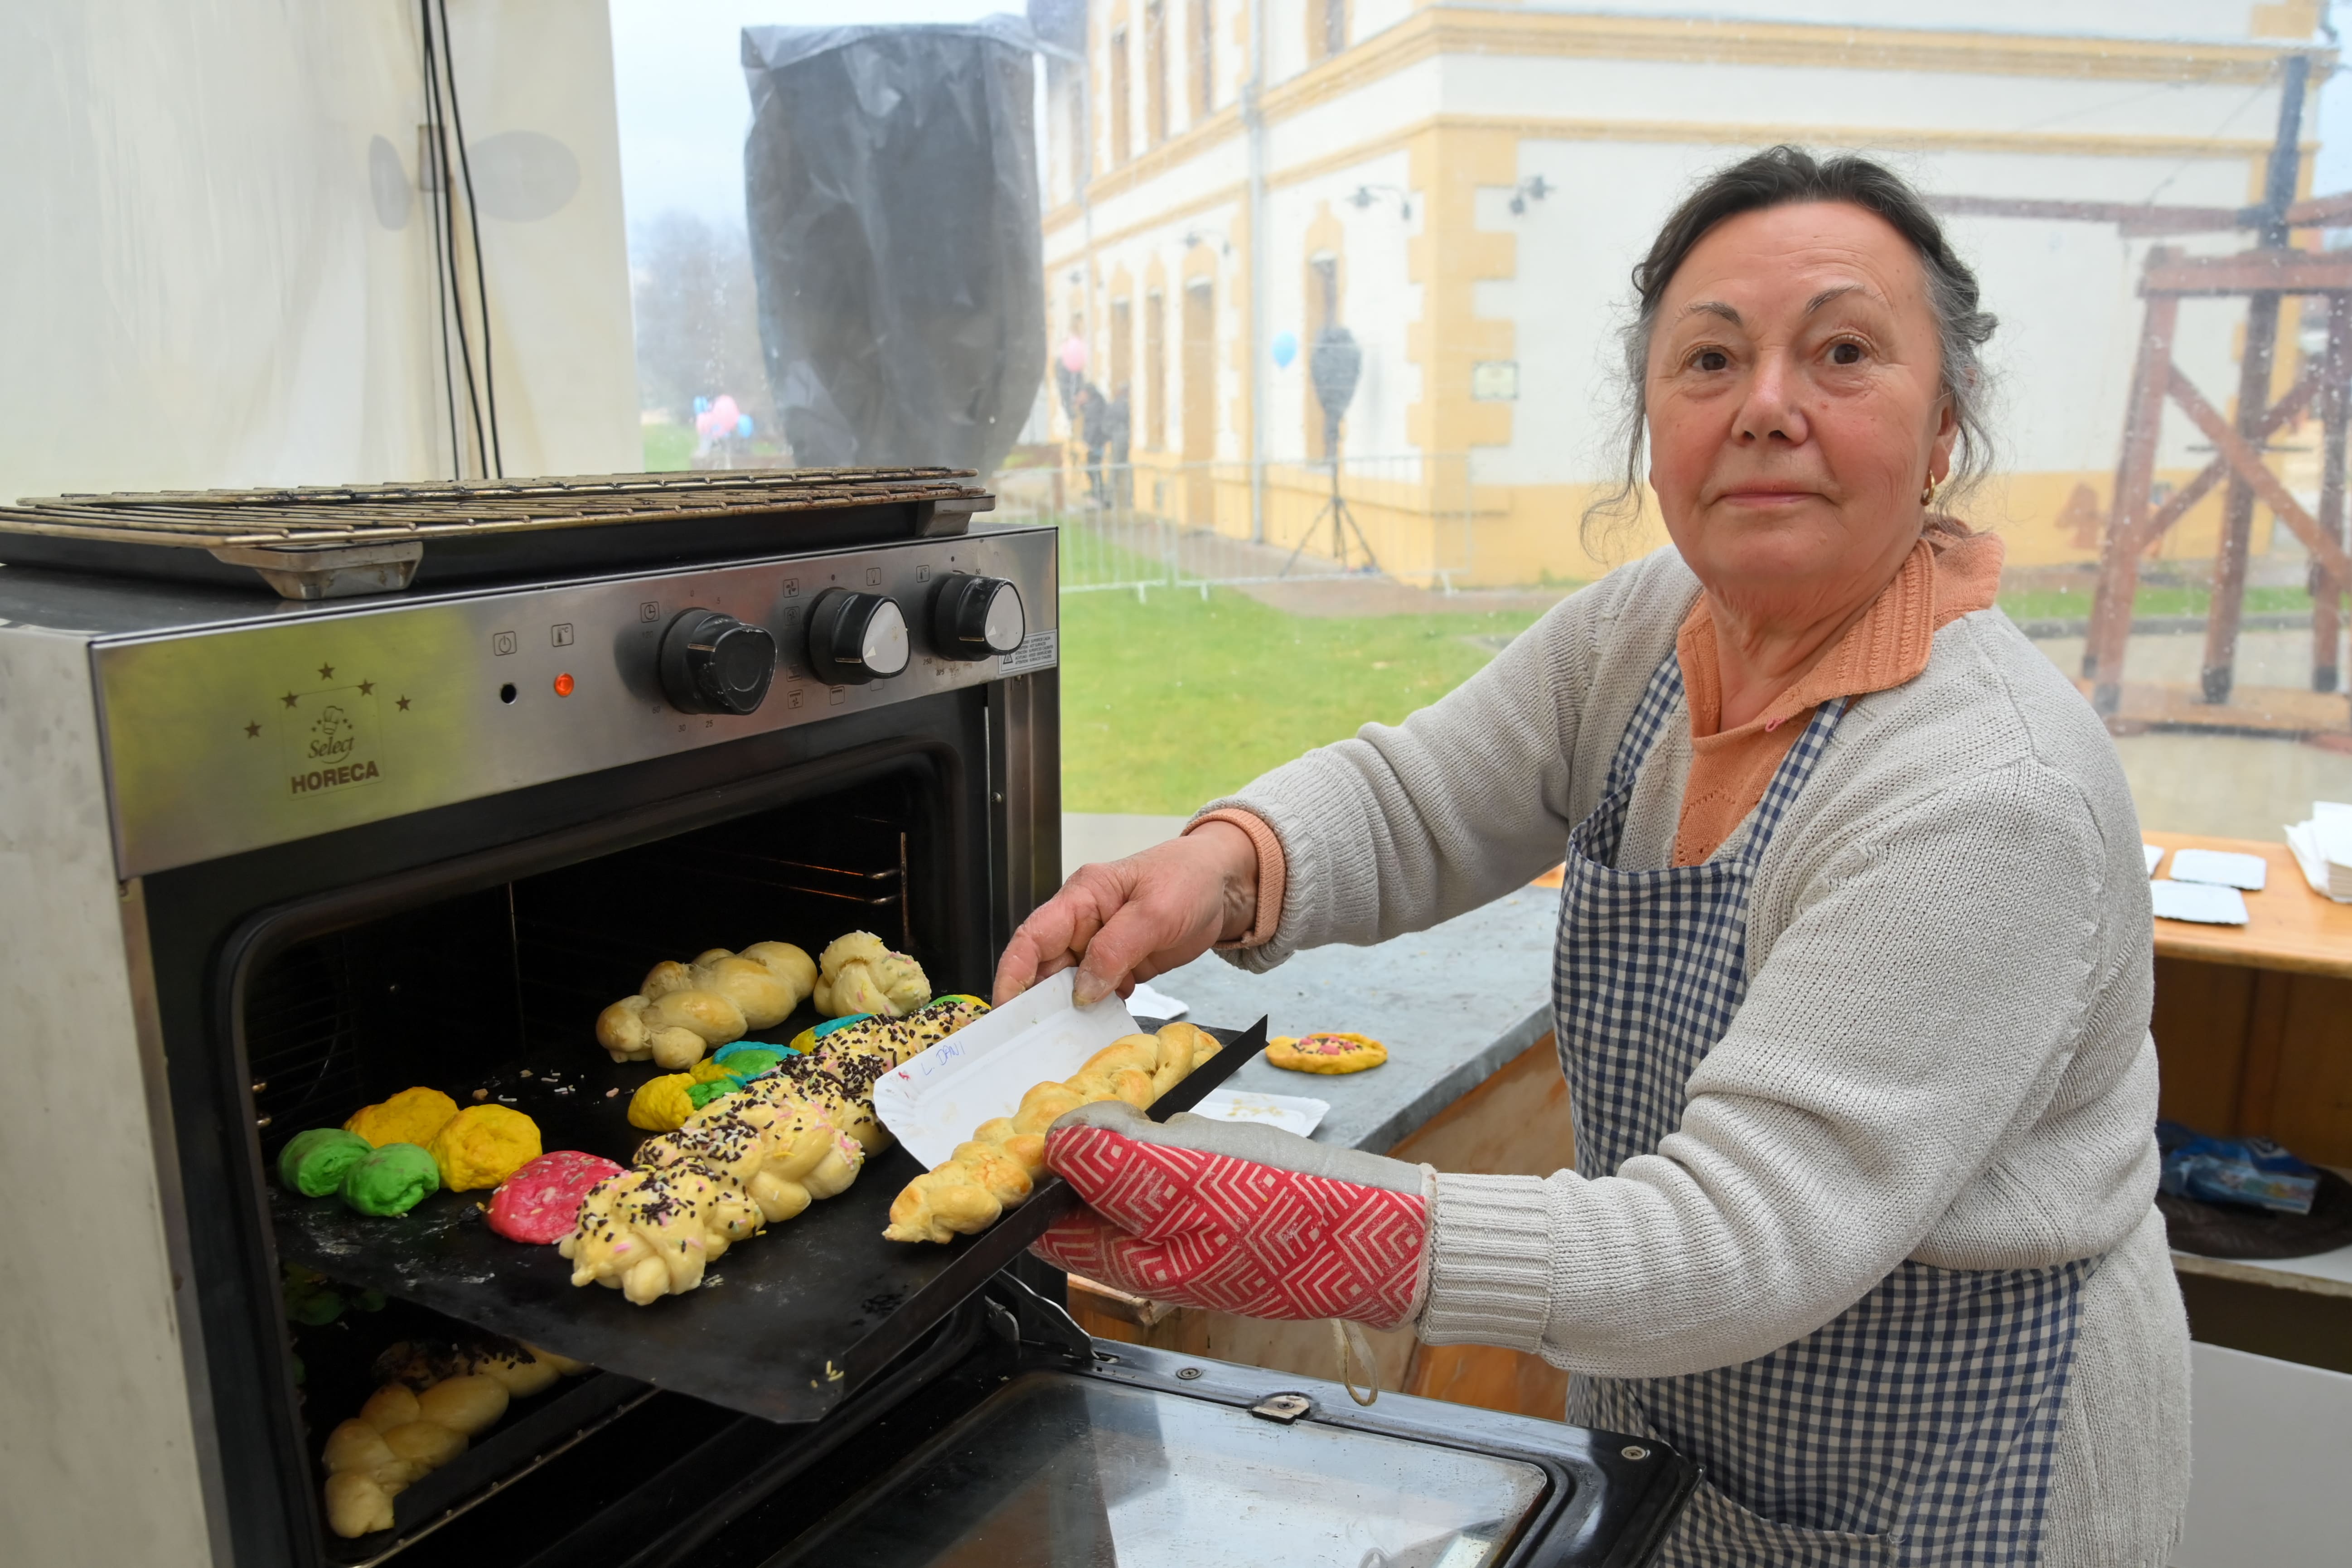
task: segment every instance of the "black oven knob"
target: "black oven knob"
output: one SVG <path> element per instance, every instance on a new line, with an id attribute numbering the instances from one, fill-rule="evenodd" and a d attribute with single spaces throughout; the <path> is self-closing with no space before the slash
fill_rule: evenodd
<path id="1" fill-rule="evenodd" d="M 760 707 L 772 683 L 776 663 L 776 645 L 771 633 L 762 626 L 745 623 L 725 614 L 698 607 L 682 610 L 667 627 L 658 654 L 659 679 L 666 697 L 677 710 L 689 713 L 751 714 Z"/>
<path id="2" fill-rule="evenodd" d="M 898 605 L 889 597 L 835 588 L 818 595 L 808 615 L 810 663 L 818 679 L 829 685 L 856 684 L 896 676 L 907 668 L 911 657 L 906 619 Z"/>
<path id="3" fill-rule="evenodd" d="M 1012 582 L 957 572 L 945 576 L 935 592 L 930 611 L 933 643 L 941 658 L 974 660 L 1016 652 L 1025 637 L 1025 615 L 1020 594 Z"/>

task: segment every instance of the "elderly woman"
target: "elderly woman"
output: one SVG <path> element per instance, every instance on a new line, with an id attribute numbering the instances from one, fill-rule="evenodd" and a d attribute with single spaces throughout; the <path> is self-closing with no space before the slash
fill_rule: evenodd
<path id="1" fill-rule="evenodd" d="M 1378 942 L 1459 914 L 1567 859 L 1554 974 L 1557 1039 L 1576 1118 L 1575 1171 L 1538 1178 L 1443 1174 L 1270 1131 L 1089 1106 L 1055 1125 L 1048 1156 L 1095 1207 L 1041 1244 L 1058 1262 L 1164 1300 L 1412 1328 L 1423 1341 L 1511 1346 L 1572 1370 L 1570 1420 L 1667 1441 L 1706 1475 L 1664 1549 L 1669 1563 L 2163 1563 L 2186 1483 L 2187 1332 L 2154 1195 L 2151 920 L 2140 836 L 2117 758 L 2091 709 L 1994 605 L 2002 546 L 1935 510 L 1953 462 L 1981 451 L 1979 288 L 1916 193 L 1880 165 L 1778 147 L 1720 171 L 1675 210 L 1635 273 L 1630 488 L 1642 453 L 1672 544 L 1568 599 L 1457 691 L 1403 722 L 1307 754 L 1201 815 L 1180 841 L 1079 873 L 1023 927 L 1002 961 L 1000 996 L 1076 963 L 1082 1000 L 1222 947 L 1256 971 L 1315 943 Z"/>

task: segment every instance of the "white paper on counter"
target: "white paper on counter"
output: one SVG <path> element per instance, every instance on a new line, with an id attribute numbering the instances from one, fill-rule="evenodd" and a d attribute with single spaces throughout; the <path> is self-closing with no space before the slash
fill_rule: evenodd
<path id="1" fill-rule="evenodd" d="M 961 1028 L 875 1082 L 873 1099 L 879 1120 L 927 1168 L 946 1162 L 982 1122 L 1013 1113 L 1027 1089 L 1043 1081 L 1061 1081 L 1076 1074 L 1094 1054 L 1121 1037 L 1138 1032 L 1135 1021 L 1115 994 L 1083 1010 L 1071 1005 L 1076 970 L 1070 968 L 1039 983 L 1019 997 Z"/>
<path id="2" fill-rule="evenodd" d="M 2314 822 L 2285 826 L 2284 829 L 2284 837 L 2313 891 L 2340 903 L 2352 903 L 2352 895 L 2340 895 L 2332 890 L 2330 868 L 2313 834 Z"/>
<path id="3" fill-rule="evenodd" d="M 1192 1113 L 1213 1119 L 1238 1122 L 1264 1122 L 1303 1136 L 1311 1134 L 1329 1110 L 1329 1102 L 1317 1099 L 1265 1093 L 1223 1088 L 1206 1094 Z"/>
<path id="4" fill-rule="evenodd" d="M 2175 852 L 2169 876 L 2174 881 L 2210 884 L 2252 891 L 2262 890 L 2266 883 L 2267 863 L 2263 858 L 2251 854 L 2185 847 Z"/>
<path id="5" fill-rule="evenodd" d="M 2250 921 L 2243 897 L 2237 889 L 2206 884 L 2158 879 L 2149 884 L 2156 918 L 2201 923 L 2244 926 Z"/>
<path id="6" fill-rule="evenodd" d="M 2144 842 L 2143 847 L 2146 862 L 2146 874 L 2152 879 L 2166 852 L 2162 847 Z"/>
<path id="7" fill-rule="evenodd" d="M 1156 989 L 1145 983 L 1137 983 L 1127 999 L 1127 1006 L 1131 1015 L 1172 1021 L 1183 1018 L 1191 1010 L 1188 1004 Z"/>

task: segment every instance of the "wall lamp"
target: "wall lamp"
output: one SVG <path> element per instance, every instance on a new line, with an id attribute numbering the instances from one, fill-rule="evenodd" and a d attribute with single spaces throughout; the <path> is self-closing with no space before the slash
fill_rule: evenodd
<path id="1" fill-rule="evenodd" d="M 1508 203 L 1510 212 L 1515 216 L 1524 216 L 1528 201 L 1540 201 L 1558 188 L 1548 183 L 1542 175 L 1538 174 L 1520 182 L 1515 188 Z"/>
<path id="2" fill-rule="evenodd" d="M 1398 201 L 1401 218 L 1409 222 L 1412 216 L 1411 200 L 1408 193 L 1395 186 L 1383 184 L 1361 184 L 1350 195 L 1342 199 L 1360 211 L 1369 207 L 1383 196 L 1392 196 Z"/>

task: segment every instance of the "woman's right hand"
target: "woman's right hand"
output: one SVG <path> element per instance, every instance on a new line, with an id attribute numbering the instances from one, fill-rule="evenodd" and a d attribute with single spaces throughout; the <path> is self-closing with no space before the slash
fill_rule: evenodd
<path id="1" fill-rule="evenodd" d="M 995 975 L 993 1002 L 1000 1006 L 1041 980 L 1076 964 L 1079 971 L 1074 984 L 1075 1001 L 1083 1006 L 1192 961 L 1218 942 L 1239 939 L 1254 923 L 1257 900 L 1257 852 L 1248 835 L 1227 821 L 1210 821 L 1184 836 L 1116 862 L 1083 865 L 1054 897 L 1033 912 L 1008 943 Z"/>

